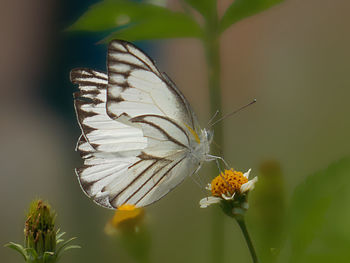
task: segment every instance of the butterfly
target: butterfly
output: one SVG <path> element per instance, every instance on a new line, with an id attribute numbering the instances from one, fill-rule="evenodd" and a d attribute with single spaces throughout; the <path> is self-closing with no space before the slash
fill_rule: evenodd
<path id="1" fill-rule="evenodd" d="M 73 94 L 77 119 L 82 133 L 78 140 L 76 148 L 80 153 L 84 163 L 82 167 L 75 169 L 82 189 L 93 201 L 101 206 L 114 209 L 126 204 L 138 207 L 146 206 L 160 199 L 187 177 L 197 172 L 204 162 L 214 159 L 209 153 L 213 133 L 209 130 L 201 129 L 196 116 L 190 105 L 181 92 L 165 73 L 160 72 L 152 59 L 131 43 L 119 40 L 112 40 L 108 46 L 107 67 L 107 73 L 85 68 L 76 68 L 71 71 L 70 76 L 72 84 L 78 84 L 79 90 Z"/>

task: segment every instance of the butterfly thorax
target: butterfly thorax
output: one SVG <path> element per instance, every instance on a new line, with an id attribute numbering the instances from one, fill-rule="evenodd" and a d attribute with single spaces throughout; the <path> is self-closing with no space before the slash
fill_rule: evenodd
<path id="1" fill-rule="evenodd" d="M 202 162 L 210 159 L 208 157 L 210 150 L 210 144 L 212 140 L 213 136 L 212 138 L 213 132 L 210 130 L 203 129 L 202 128 L 201 133 L 198 137 L 199 137 L 199 143 L 197 140 L 196 142 L 191 145 L 193 145 L 193 149 L 190 153 L 194 158 L 198 160 L 199 163 L 203 163 Z"/>

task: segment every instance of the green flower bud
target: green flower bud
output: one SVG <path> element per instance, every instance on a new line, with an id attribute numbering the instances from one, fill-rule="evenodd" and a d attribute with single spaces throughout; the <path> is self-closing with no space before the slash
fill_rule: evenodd
<path id="1" fill-rule="evenodd" d="M 68 245 L 76 238 L 71 238 L 65 241 L 62 238 L 65 233 L 60 231 L 55 228 L 55 223 L 56 213 L 51 208 L 49 204 L 45 203 L 41 200 L 36 200 L 31 203 L 25 224 L 24 234 L 25 238 L 24 246 L 11 242 L 5 245 L 6 246 L 15 250 L 21 254 L 26 262 L 31 263 L 53 263 L 57 262 L 63 252 L 75 248 L 80 248 L 78 245 Z"/>
<path id="2" fill-rule="evenodd" d="M 56 214 L 51 208 L 48 204 L 40 200 L 32 201 L 29 211 L 25 225 L 24 233 L 25 237 L 25 248 L 34 249 L 39 257 L 42 256 L 46 252 L 54 252 L 56 248 L 56 232 L 54 224 L 55 222 Z"/>

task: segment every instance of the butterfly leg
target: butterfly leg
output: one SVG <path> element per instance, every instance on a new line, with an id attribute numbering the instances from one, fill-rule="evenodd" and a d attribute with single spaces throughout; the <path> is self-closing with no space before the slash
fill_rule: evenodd
<path id="1" fill-rule="evenodd" d="M 215 159 L 216 164 L 220 174 L 222 173 L 222 171 L 219 161 L 219 159 Z"/>
<path id="2" fill-rule="evenodd" d="M 203 190 L 206 189 L 208 190 L 207 185 L 206 187 L 203 181 L 198 172 L 202 165 L 198 165 L 200 166 L 195 170 L 196 171 L 192 173 L 191 176 L 190 176 L 193 181 L 199 186 L 201 190 L 204 194 L 205 195 L 208 197 L 208 193 L 205 191 Z M 197 179 L 196 177 L 197 174 Z"/>
<path id="3" fill-rule="evenodd" d="M 218 164 L 218 160 L 220 160 L 224 163 L 226 168 L 229 168 L 230 166 L 228 164 L 222 157 L 208 154 L 206 157 L 207 157 L 207 161 L 210 161 L 215 160 Z"/>
<path id="4" fill-rule="evenodd" d="M 223 161 L 226 166 L 227 169 L 228 167 L 228 166 L 226 162 L 225 162 L 223 158 L 215 156 L 212 157 L 216 157 L 215 159 L 217 166 L 219 170 L 219 175 L 227 185 L 230 189 L 231 190 L 233 191 L 232 187 L 227 181 L 224 176 L 224 174 L 221 169 L 220 167 L 219 160 Z M 229 192 L 228 195 L 230 195 Z M 223 198 L 225 199 L 224 196 Z M 226 200 L 228 200 L 227 198 Z"/>

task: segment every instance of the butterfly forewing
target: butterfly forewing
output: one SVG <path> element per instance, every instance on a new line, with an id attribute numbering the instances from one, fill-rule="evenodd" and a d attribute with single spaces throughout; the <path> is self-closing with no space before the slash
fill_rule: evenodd
<path id="1" fill-rule="evenodd" d="M 93 148 L 99 151 L 113 152 L 135 150 L 144 149 L 147 144 L 146 138 L 144 138 L 141 130 L 110 119 L 106 112 L 107 75 L 103 73 L 86 69 L 76 69 L 71 71 L 71 79 L 73 83 L 78 84 L 80 91 L 74 94 L 75 100 L 75 107 L 77 116 L 83 135 Z"/>
<path id="2" fill-rule="evenodd" d="M 193 130 L 197 129 L 196 125 L 198 122 L 190 106 L 182 94 L 169 79 L 165 74 L 159 71 L 152 60 L 140 50 L 130 43 L 123 41 L 115 40 L 110 43 L 108 54 L 108 73 L 107 112 L 111 117 L 117 117 L 124 113 L 132 117 L 149 114 L 165 116 L 174 120 L 179 121 L 180 125 L 189 125 Z"/>

